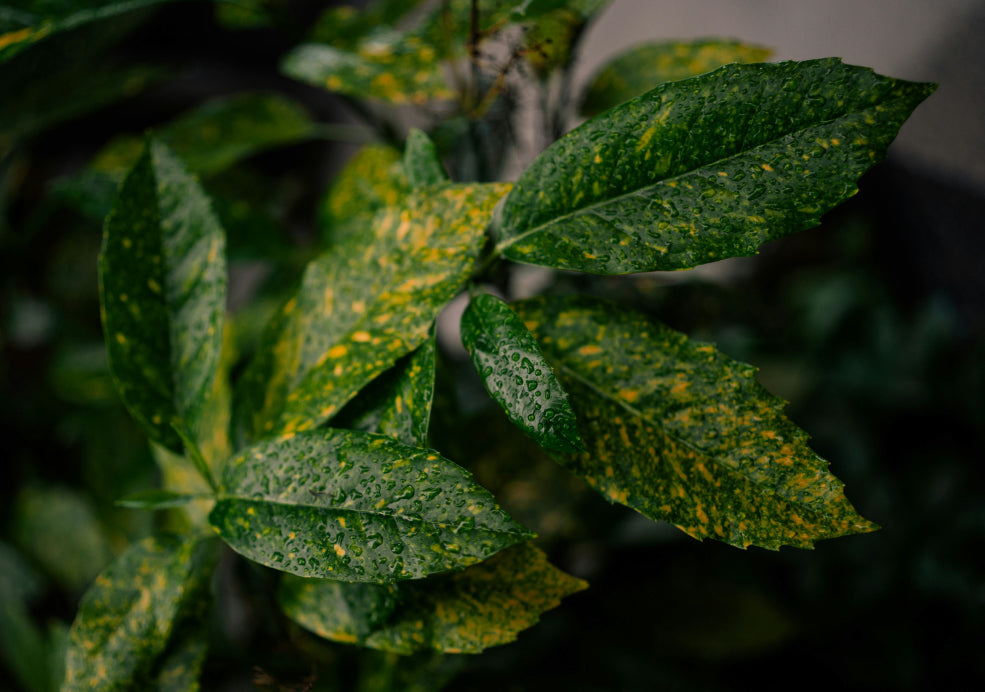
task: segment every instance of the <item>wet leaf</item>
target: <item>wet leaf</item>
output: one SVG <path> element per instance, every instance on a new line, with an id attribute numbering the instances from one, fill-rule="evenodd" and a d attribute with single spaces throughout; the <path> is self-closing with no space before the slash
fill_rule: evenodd
<path id="1" fill-rule="evenodd" d="M 238 455 L 225 468 L 222 491 L 209 519 L 217 532 L 234 550 L 261 564 L 300 576 L 381 583 L 420 577 L 472 564 L 532 535 L 497 507 L 490 493 L 474 483 L 469 473 L 431 450 L 406 446 L 386 436 L 352 431 L 321 429 L 261 442 Z"/>
<path id="2" fill-rule="evenodd" d="M 106 222 L 99 271 L 102 315 L 111 372 L 125 405 L 153 440 L 173 451 L 182 451 L 183 444 L 172 425 L 195 431 L 216 379 L 222 338 L 226 283 L 223 231 L 197 181 L 185 171 L 179 160 L 161 143 L 151 140 L 124 182 Z"/>
<path id="3" fill-rule="evenodd" d="M 385 208 L 373 222 L 374 238 L 356 237 L 309 263 L 297 294 L 276 314 L 261 343 L 257 355 L 244 374 L 235 402 L 237 429 L 242 439 L 312 428 L 335 414 L 363 387 L 424 341 L 436 316 L 466 280 L 481 247 L 493 207 L 508 187 L 502 184 L 435 187 L 412 194 L 402 206 Z"/>
<path id="4" fill-rule="evenodd" d="M 517 262 L 606 274 L 685 268 L 728 257 L 755 254 L 762 243 L 817 224 L 822 214 L 854 194 L 858 177 L 881 158 L 908 114 L 931 92 L 934 86 L 881 77 L 868 69 L 843 64 L 835 58 L 802 62 L 726 66 L 706 75 L 665 84 L 595 118 L 555 142 L 524 171 L 497 215 L 498 251 Z"/>
<path id="5" fill-rule="evenodd" d="M 441 184 L 448 181 L 448 177 L 442 165 L 435 145 L 427 135 L 419 129 L 413 128 L 408 135 L 403 160 L 403 166 L 411 188 L 418 188 Z"/>
<path id="6" fill-rule="evenodd" d="M 474 366 L 490 395 L 504 410 L 512 422 L 546 449 L 564 452 L 583 451 L 575 417 L 565 392 L 530 332 L 519 318 L 505 302 L 489 294 L 481 293 L 473 296 L 462 317 L 461 326 L 462 342 L 468 350 Z"/>
<path id="7" fill-rule="evenodd" d="M 152 537 L 133 545 L 99 575 L 82 600 L 78 613 L 70 631 L 64 691 L 103 689 L 136 689 L 166 648 L 173 629 L 185 605 L 195 601 L 207 587 L 215 557 L 214 543 L 187 538 Z"/>
<path id="8" fill-rule="evenodd" d="M 515 640 L 519 633 L 537 623 L 542 613 L 558 606 L 562 598 L 587 588 L 587 584 L 553 567 L 541 550 L 526 542 L 504 550 L 490 559 L 459 572 L 391 586 L 340 583 L 331 581 L 293 578 L 282 579 L 278 597 L 285 614 L 307 629 L 325 638 L 403 654 L 432 650 L 445 653 L 474 653 Z"/>
<path id="9" fill-rule="evenodd" d="M 638 96 L 663 83 L 700 75 L 729 63 L 753 63 L 766 61 L 772 53 L 769 49 L 733 40 L 711 38 L 684 42 L 680 41 L 638 44 L 621 53 L 602 66 L 592 78 L 586 91 L 582 108 L 586 115 L 594 115 Z"/>
<path id="10" fill-rule="evenodd" d="M 380 433 L 388 435 L 409 446 L 426 447 L 434 392 L 436 345 L 433 334 L 411 354 L 403 357 L 392 368 L 375 379 L 360 392 L 333 420 L 334 427 Z"/>
<path id="11" fill-rule="evenodd" d="M 325 240 L 331 244 L 338 244 L 354 236 L 373 234 L 372 223 L 375 215 L 384 208 L 398 205 L 410 194 L 411 188 L 399 150 L 386 145 L 372 144 L 360 149 L 349 161 L 334 179 L 321 205 L 321 219 Z"/>
<path id="12" fill-rule="evenodd" d="M 807 446 L 807 435 L 783 415 L 783 402 L 757 383 L 753 367 L 727 358 L 710 345 L 694 341 L 634 311 L 587 297 L 537 299 L 517 304 L 515 308 L 535 335 L 570 396 L 588 453 L 556 457 L 563 466 L 584 479 L 610 501 L 628 506 L 651 518 L 668 521 L 697 539 L 714 538 L 742 548 L 753 545 L 777 550 L 782 545 L 810 548 L 816 540 L 875 530 L 876 526 L 858 515 L 843 494 L 843 484 L 828 471 L 828 464 Z"/>

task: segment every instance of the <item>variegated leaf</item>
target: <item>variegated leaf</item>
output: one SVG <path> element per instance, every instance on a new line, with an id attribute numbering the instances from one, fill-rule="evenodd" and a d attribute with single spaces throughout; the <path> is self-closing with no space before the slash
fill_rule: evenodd
<path id="1" fill-rule="evenodd" d="M 562 465 L 581 477 L 611 501 L 628 506 L 653 519 L 667 520 L 695 538 L 714 538 L 743 548 L 751 544 L 775 550 L 783 545 L 810 548 L 816 540 L 875 530 L 876 526 L 858 515 L 843 493 L 843 484 L 828 471 L 828 464 L 807 446 L 807 435 L 783 415 L 783 402 L 756 383 L 753 367 L 733 361 L 709 345 L 696 342 L 632 310 L 589 298 L 538 298 L 515 306 L 554 366 L 576 412 L 588 453 L 556 456 Z"/>

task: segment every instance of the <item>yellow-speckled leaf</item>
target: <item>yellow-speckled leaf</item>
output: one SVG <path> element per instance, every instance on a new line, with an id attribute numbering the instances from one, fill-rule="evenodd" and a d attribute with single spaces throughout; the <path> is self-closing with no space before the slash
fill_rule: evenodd
<path id="1" fill-rule="evenodd" d="M 584 97 L 582 111 L 588 116 L 594 115 L 638 96 L 664 82 L 679 80 L 708 72 L 725 64 L 763 62 L 772 55 L 769 49 L 732 40 L 718 39 L 699 39 L 685 42 L 681 41 L 639 44 L 621 53 L 601 67 L 592 79 Z"/>
<path id="2" fill-rule="evenodd" d="M 276 314 L 262 341 L 257 355 L 245 372 L 235 400 L 237 433 L 244 439 L 311 428 L 333 416 L 364 386 L 426 340 L 434 318 L 465 282 L 481 248 L 492 209 L 509 186 L 499 184 L 434 187 L 413 193 L 402 206 L 386 208 L 373 221 L 374 239 L 356 237 L 309 263 L 297 294 Z"/>
<path id="3" fill-rule="evenodd" d="M 257 443 L 231 460 L 225 469 L 221 493 L 209 519 L 216 532 L 236 551 L 266 566 L 301 576 L 378 583 L 418 578 L 474 564 L 532 535 L 496 505 L 490 493 L 476 484 L 468 472 L 432 450 L 404 445 L 385 435 L 324 428 Z"/>
<path id="4" fill-rule="evenodd" d="M 498 252 L 518 262 L 604 274 L 687 268 L 728 257 L 756 254 L 760 244 L 818 224 L 822 215 L 857 192 L 856 179 L 882 158 L 898 130 L 914 108 L 932 92 L 934 86 L 883 77 L 866 68 L 842 64 L 837 58 L 801 62 L 732 64 L 698 77 L 667 83 L 598 116 L 556 141 L 525 170 L 497 214 Z"/>
<path id="5" fill-rule="evenodd" d="M 320 15 L 313 28 L 309 38 L 315 42 L 329 44 L 342 49 L 351 49 L 357 45 L 359 40 L 381 27 L 395 27 L 406 14 L 422 3 L 422 0 L 372 0 L 361 10 L 349 5 L 329 8 Z"/>
<path id="6" fill-rule="evenodd" d="M 374 232 L 372 225 L 373 218 L 381 209 L 398 205 L 410 194 L 411 187 L 406 175 L 400 152 L 392 147 L 380 144 L 371 144 L 360 149 L 334 179 L 321 204 L 321 216 L 324 239 L 331 244 L 338 244 L 354 236 L 365 235 L 371 238 Z"/>
<path id="7" fill-rule="evenodd" d="M 391 436 L 407 445 L 421 447 L 426 446 L 434 392 L 436 345 L 433 332 L 430 337 L 412 353 L 400 359 L 395 366 L 372 381 L 333 419 L 333 425 L 340 428 L 375 432 Z"/>
<path id="8" fill-rule="evenodd" d="M 459 572 L 401 584 L 394 587 L 293 578 L 283 579 L 278 596 L 284 612 L 299 624 L 325 638 L 406 654 L 429 650 L 447 653 L 478 653 L 490 647 L 513 641 L 519 633 L 537 623 L 541 614 L 557 606 L 563 598 L 586 588 L 587 584 L 553 567 L 542 551 L 527 542 L 506 549 L 488 560 Z"/>
<path id="9" fill-rule="evenodd" d="M 104 690 L 148 689 L 140 685 L 154 669 L 186 607 L 197 607 L 208 584 L 215 555 L 215 542 L 165 537 L 152 537 L 133 545 L 99 575 L 82 600 L 77 616 L 70 630 L 66 664 L 65 692 Z"/>
<path id="10" fill-rule="evenodd" d="M 697 539 L 712 538 L 742 547 L 753 545 L 774 549 L 784 545 L 810 548 L 816 540 L 875 530 L 875 525 L 859 516 L 843 494 L 843 484 L 828 471 L 828 464 L 807 446 L 807 435 L 783 415 L 783 402 L 757 384 L 753 367 L 727 358 L 712 346 L 694 341 L 629 309 L 589 298 L 538 298 L 515 306 L 536 337 L 569 393 L 588 454 L 556 456 L 562 465 L 585 480 L 611 501 L 627 505 L 649 517 L 670 522 Z"/>
<path id="11" fill-rule="evenodd" d="M 127 408 L 154 441 L 175 452 L 183 450 L 183 444 L 173 426 L 195 432 L 215 383 L 222 337 L 226 286 L 224 233 L 200 185 L 166 146 L 150 139 L 144 151 L 122 185 L 106 222 L 99 266 L 101 308 L 111 374 Z"/>

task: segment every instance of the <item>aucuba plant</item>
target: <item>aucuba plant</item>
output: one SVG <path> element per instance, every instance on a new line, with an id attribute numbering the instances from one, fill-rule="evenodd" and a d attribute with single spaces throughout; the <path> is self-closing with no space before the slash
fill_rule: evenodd
<path id="1" fill-rule="evenodd" d="M 239 222 L 211 180 L 257 151 L 325 136 L 326 129 L 287 96 L 251 93 L 216 99 L 139 139 L 117 138 L 73 181 L 88 212 L 105 218 L 98 277 L 109 368 L 124 404 L 149 437 L 161 470 L 161 487 L 120 499 L 124 506 L 169 512 L 168 531 L 133 544 L 103 571 L 85 594 L 67 641 L 65 690 L 195 689 L 208 654 L 205 627 L 215 588 L 210 586 L 223 547 L 277 574 L 276 600 L 285 617 L 322 638 L 392 652 L 476 653 L 506 642 L 587 584 L 551 565 L 531 531 L 501 508 L 465 467 L 431 445 L 429 430 L 442 349 L 436 339 L 435 320 L 456 295 L 468 295 L 458 337 L 488 394 L 514 426 L 605 498 L 697 538 L 773 550 L 876 529 L 848 501 L 838 480 L 748 366 L 633 309 L 590 296 L 552 293 L 511 301 L 509 276 L 517 264 L 603 276 L 685 269 L 727 258 L 754 255 L 762 244 L 817 225 L 824 214 L 854 194 L 859 176 L 882 159 L 901 125 L 934 86 L 897 80 L 833 59 L 770 63 L 768 50 L 729 40 L 707 39 L 637 46 L 613 60 L 577 89 L 572 74 L 580 39 L 606 0 L 377 0 L 366 7 L 329 9 L 281 63 L 283 75 L 342 95 L 377 133 L 334 178 L 322 199 L 320 244 L 251 345 L 244 344 L 241 312 L 227 313 L 226 226 Z M 36 16 L 0 36 L 0 57 L 7 59 L 64 30 L 155 2 L 92 2 L 57 16 Z M 265 21 L 276 3 L 216 3 L 223 21 Z M 548 147 L 526 159 L 515 135 L 525 117 Z"/>

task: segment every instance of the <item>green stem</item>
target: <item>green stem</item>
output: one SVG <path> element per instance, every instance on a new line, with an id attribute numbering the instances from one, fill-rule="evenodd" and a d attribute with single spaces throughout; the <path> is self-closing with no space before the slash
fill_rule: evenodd
<path id="1" fill-rule="evenodd" d="M 213 494 L 218 494 L 218 485 L 213 477 L 208 464 L 202 455 L 200 450 L 197 444 L 188 432 L 180 424 L 172 423 L 172 427 L 181 439 L 184 445 L 187 457 L 191 460 L 196 469 L 208 484 L 213 492 Z"/>

